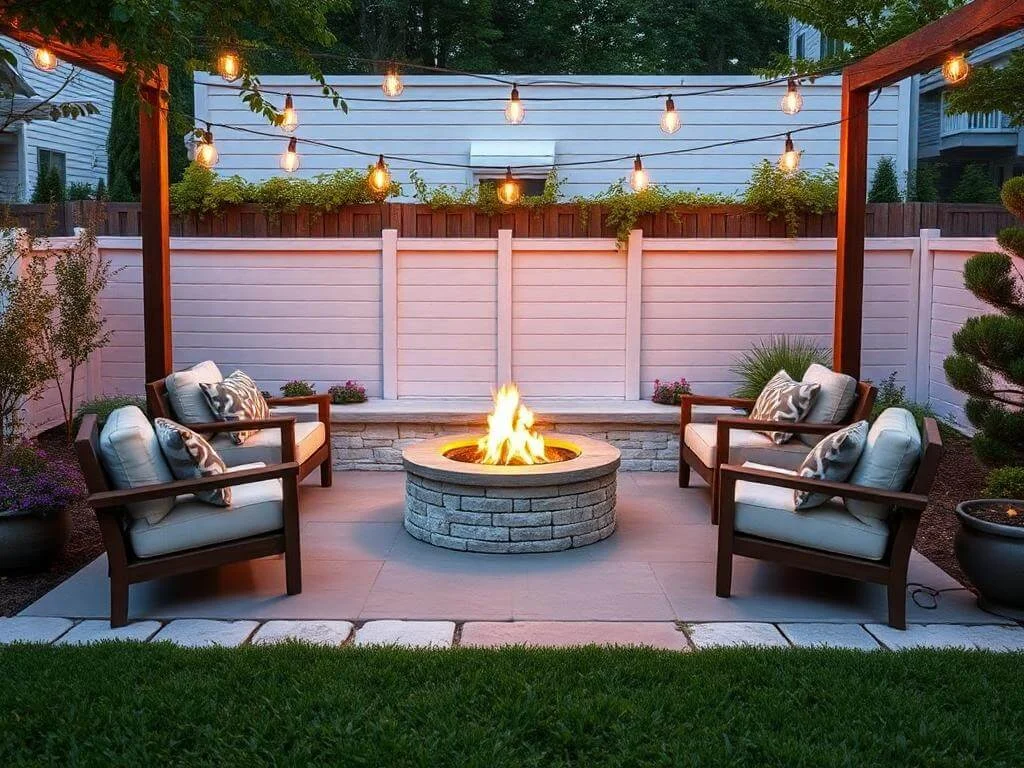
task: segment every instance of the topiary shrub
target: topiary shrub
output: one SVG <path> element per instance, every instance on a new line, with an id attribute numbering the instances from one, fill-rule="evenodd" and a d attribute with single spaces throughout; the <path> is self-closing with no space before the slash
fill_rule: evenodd
<path id="1" fill-rule="evenodd" d="M 982 495 L 987 498 L 999 498 L 1019 500 L 1024 500 L 1024 467 L 1020 466 L 998 468 L 989 473 Z"/>
<path id="2" fill-rule="evenodd" d="M 999 203 L 999 189 L 992 179 L 991 174 L 986 167 L 976 164 L 969 164 L 963 167 L 960 178 L 951 195 L 951 201 L 959 203 Z"/>
<path id="3" fill-rule="evenodd" d="M 74 421 L 74 429 L 76 433 L 80 426 L 83 417 L 88 414 L 97 414 L 98 426 L 102 427 L 111 413 L 119 408 L 133 405 L 139 407 L 144 413 L 148 413 L 148 406 L 145 397 L 136 395 L 116 395 L 105 397 L 100 397 L 82 403 L 75 412 Z"/>
<path id="4" fill-rule="evenodd" d="M 785 370 L 793 379 L 800 380 L 813 362 L 830 367 L 832 354 L 829 348 L 820 346 L 812 340 L 805 337 L 780 335 L 759 340 L 753 344 L 750 350 L 741 354 L 729 370 L 741 380 L 734 392 L 735 397 L 756 399 L 771 378 L 780 370 Z"/>
<path id="5" fill-rule="evenodd" d="M 875 203 L 896 203 L 902 200 L 895 164 L 892 156 L 883 156 L 878 162 L 873 175 L 868 196 L 868 202 Z"/>
<path id="6" fill-rule="evenodd" d="M 349 380 L 342 384 L 331 386 L 328 391 L 330 395 L 332 403 L 341 405 L 365 402 L 367 399 L 365 387 L 354 381 Z"/>
<path id="7" fill-rule="evenodd" d="M 285 383 L 280 389 L 283 397 L 294 397 L 307 396 L 316 394 L 316 390 L 312 383 L 304 380 L 292 380 Z"/>
<path id="8" fill-rule="evenodd" d="M 680 405 L 682 395 L 691 394 L 691 390 L 690 386 L 685 378 L 681 378 L 677 381 L 669 382 L 662 382 L 657 379 L 654 382 L 655 387 L 652 397 L 652 401 L 656 403 L 670 405 Z"/>

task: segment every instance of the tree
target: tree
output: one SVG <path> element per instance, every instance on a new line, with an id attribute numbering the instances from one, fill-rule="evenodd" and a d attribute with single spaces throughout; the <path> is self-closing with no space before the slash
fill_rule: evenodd
<path id="1" fill-rule="evenodd" d="M 1024 49 L 1019 49 L 1012 52 L 1007 63 L 999 68 L 987 64 L 973 68 L 967 80 L 957 87 L 948 89 L 944 94 L 947 113 L 952 114 L 975 112 L 988 112 L 999 110 L 1009 117 L 1011 126 L 1024 126 Z"/>
<path id="2" fill-rule="evenodd" d="M 906 181 L 906 198 L 908 202 L 938 202 L 939 198 L 938 187 L 939 168 L 937 163 L 919 163 L 916 168 L 908 170 Z"/>
<path id="3" fill-rule="evenodd" d="M 951 195 L 951 201 L 959 203 L 999 203 L 1000 193 L 998 188 L 992 180 L 989 170 L 984 166 L 976 164 L 969 164 L 963 167 L 959 180 Z"/>
<path id="4" fill-rule="evenodd" d="M 1003 313 L 970 318 L 952 337 L 954 354 L 944 360 L 944 369 L 950 384 L 968 396 L 964 410 L 970 422 L 978 431 L 973 440 L 974 451 L 986 463 L 997 465 L 1024 465 L 1024 317 L 1024 278 L 1012 259 L 1024 260 L 1024 226 L 1006 228 L 998 234 L 998 242 L 1006 253 L 979 253 L 965 263 L 964 284 L 976 297 Z M 1017 177 L 1006 182 L 1001 193 L 1006 208 L 1024 220 L 1024 177 Z"/>
<path id="5" fill-rule="evenodd" d="M 55 204 L 63 202 L 66 198 L 66 190 L 59 172 L 55 166 L 39 164 L 37 172 L 37 179 L 31 200 L 32 203 L 41 204 Z"/>
<path id="6" fill-rule="evenodd" d="M 902 198 L 899 187 L 899 183 L 893 158 L 889 156 L 883 156 L 876 165 L 868 195 L 868 202 L 877 203 L 893 203 L 900 202 Z"/>

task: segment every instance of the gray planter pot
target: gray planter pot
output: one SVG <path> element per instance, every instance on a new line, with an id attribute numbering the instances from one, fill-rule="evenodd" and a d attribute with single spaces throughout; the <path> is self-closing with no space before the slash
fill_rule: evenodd
<path id="1" fill-rule="evenodd" d="M 1024 616 L 1024 527 L 1010 526 L 978 519 L 969 514 L 969 510 L 977 505 L 997 503 L 1021 505 L 1020 501 L 1001 499 L 983 499 L 961 502 L 956 510 L 960 524 L 955 541 L 955 551 L 961 567 L 979 593 L 979 604 L 984 608 L 1014 616 Z"/>
<path id="2" fill-rule="evenodd" d="M 70 511 L 64 508 L 58 515 L 43 517 L 34 515 L 0 516 L 0 571 L 36 570 L 46 568 L 62 550 L 67 540 L 70 529 Z"/>

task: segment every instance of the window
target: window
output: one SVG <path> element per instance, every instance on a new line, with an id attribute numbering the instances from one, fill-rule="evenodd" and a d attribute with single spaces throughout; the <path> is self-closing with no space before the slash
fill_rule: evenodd
<path id="1" fill-rule="evenodd" d="M 46 170 L 55 167 L 58 173 L 62 183 L 66 183 L 66 157 L 65 153 L 53 150 L 38 148 L 38 162 L 40 171 Z"/>
<path id="2" fill-rule="evenodd" d="M 825 59 L 836 55 L 842 52 L 845 48 L 845 43 L 837 39 L 831 38 L 822 33 L 820 41 L 820 52 L 819 59 Z"/>
<path id="3" fill-rule="evenodd" d="M 516 177 L 519 183 L 522 196 L 536 196 L 543 193 L 546 181 L 546 178 L 526 178 Z M 499 182 L 505 179 L 503 175 L 499 177 L 480 177 L 479 182 L 481 187 L 488 186 L 492 188 L 496 187 Z"/>
<path id="4" fill-rule="evenodd" d="M 800 59 L 805 58 L 806 51 L 805 50 L 805 33 L 800 33 L 796 36 L 795 45 L 795 58 Z"/>

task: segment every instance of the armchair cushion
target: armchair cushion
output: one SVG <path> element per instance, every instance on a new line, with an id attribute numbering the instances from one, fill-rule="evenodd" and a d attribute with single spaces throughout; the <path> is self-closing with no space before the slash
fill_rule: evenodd
<path id="1" fill-rule="evenodd" d="M 162 451 L 176 479 L 185 480 L 223 474 L 226 470 L 226 464 L 204 437 L 168 419 L 157 418 L 153 424 Z M 232 502 L 232 487 L 222 487 L 196 493 L 196 498 L 200 501 L 222 507 L 230 506 Z"/>
<path id="2" fill-rule="evenodd" d="M 223 375 L 214 362 L 208 360 L 199 363 L 186 370 L 173 373 L 166 377 L 165 382 L 167 397 L 174 418 L 183 423 L 207 423 L 216 419 L 199 384 L 206 383 L 215 383 L 223 380 Z"/>
<path id="3" fill-rule="evenodd" d="M 920 459 L 922 444 L 921 436 L 914 417 L 908 410 L 900 408 L 888 408 L 880 414 L 870 429 L 864 450 L 847 482 L 853 484 L 898 491 L 905 489 Z M 888 505 L 860 500 L 848 499 L 845 506 L 861 520 L 887 518 L 891 510 Z"/>
<path id="4" fill-rule="evenodd" d="M 811 450 L 797 471 L 798 476 L 841 482 L 847 481 L 863 451 L 868 433 L 868 421 L 860 421 L 826 436 Z M 795 509 L 802 510 L 818 507 L 828 501 L 830 496 L 823 493 L 813 493 L 801 490 L 794 490 Z"/>
<path id="5" fill-rule="evenodd" d="M 768 382 L 756 400 L 750 415 L 750 419 L 795 423 L 805 420 L 809 412 L 820 387 L 818 383 L 806 383 L 794 381 L 785 370 L 780 370 Z M 778 445 L 784 444 L 792 438 L 792 434 L 780 431 L 763 433 Z"/>
<path id="6" fill-rule="evenodd" d="M 243 445 L 236 445 L 225 432 L 214 436 L 210 442 L 214 448 L 229 466 L 254 462 L 273 464 L 282 462 L 281 445 L 281 431 L 277 429 L 262 429 Z M 295 447 L 295 461 L 301 464 L 311 456 L 323 445 L 326 438 L 324 426 L 319 420 L 311 422 L 298 422 L 294 425 Z"/>
<path id="7" fill-rule="evenodd" d="M 137 556 L 145 558 L 231 541 L 283 529 L 283 492 L 281 481 L 276 479 L 234 486 L 232 507 L 228 510 L 217 509 L 197 500 L 191 495 L 181 496 L 168 515 L 154 525 L 144 519 L 135 521 L 129 530 L 129 537 Z M 258 468 L 264 465 L 258 463 L 228 468 L 228 472 Z"/>
<path id="8" fill-rule="evenodd" d="M 732 429 L 730 433 L 730 462 L 737 463 L 752 461 L 793 470 L 798 468 L 806 456 L 806 446 L 796 441 L 779 445 L 763 434 L 758 432 Z M 716 424 L 698 423 L 689 423 L 684 433 L 685 444 L 701 461 L 707 467 L 714 467 L 716 459 L 717 429 Z"/>
<path id="9" fill-rule="evenodd" d="M 100 434 L 99 441 L 100 460 L 113 487 L 118 490 L 136 489 L 144 486 L 172 482 L 175 478 L 161 451 L 157 437 L 145 414 L 136 406 L 125 406 L 114 411 L 110 414 Z M 127 508 L 133 519 L 145 518 L 151 523 L 156 523 L 169 513 L 175 501 L 168 498 L 130 504 Z"/>
<path id="10" fill-rule="evenodd" d="M 819 550 L 879 561 L 885 555 L 890 531 L 887 522 L 874 518 L 859 519 L 845 509 L 840 500 L 832 499 L 817 507 L 807 510 L 796 510 L 793 490 L 746 481 L 738 481 L 735 487 L 735 530 L 745 534 Z M 794 475 L 794 472 L 748 462 L 743 466 Z"/>
<path id="11" fill-rule="evenodd" d="M 812 423 L 836 424 L 844 420 L 847 416 L 856 399 L 857 393 L 857 381 L 852 376 L 833 371 L 817 363 L 812 363 L 805 373 L 801 381 L 805 383 L 818 383 L 819 389 L 805 420 Z M 814 435 L 801 434 L 798 438 L 807 445 L 816 446 L 816 439 Z"/>
<path id="12" fill-rule="evenodd" d="M 210 383 L 200 383 L 200 387 L 214 415 L 215 420 L 227 422 L 246 420 L 257 420 L 269 417 L 269 408 L 264 397 L 255 381 L 242 371 L 236 370 L 223 381 Z M 241 445 L 258 433 L 255 429 L 229 433 L 235 444 Z"/>

